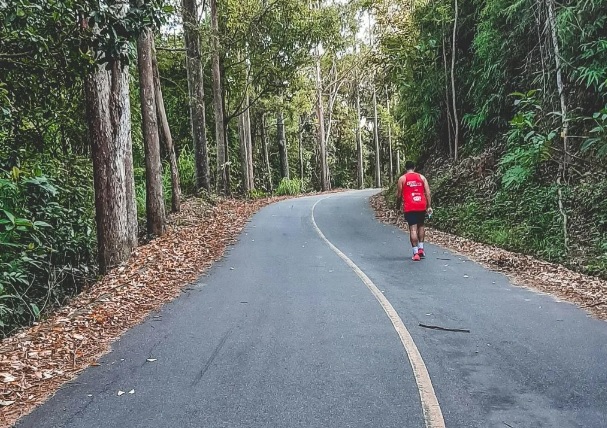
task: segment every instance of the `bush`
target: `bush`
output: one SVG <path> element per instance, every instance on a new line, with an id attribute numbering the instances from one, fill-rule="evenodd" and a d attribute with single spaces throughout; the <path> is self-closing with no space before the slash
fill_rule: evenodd
<path id="1" fill-rule="evenodd" d="M 298 195 L 302 193 L 303 189 L 303 184 L 301 180 L 296 178 L 290 179 L 283 178 L 280 183 L 276 191 L 277 196 L 292 195 Z"/>
<path id="2" fill-rule="evenodd" d="M 268 195 L 265 191 L 258 189 L 254 189 L 250 192 L 249 196 L 253 199 L 262 199 L 267 197 Z"/>
<path id="3" fill-rule="evenodd" d="M 182 193 L 184 196 L 189 195 L 194 195 L 197 191 L 195 177 L 195 162 L 194 155 L 191 151 L 184 149 L 180 154 L 178 160 L 178 168 L 180 176 L 180 181 Z"/>
<path id="4" fill-rule="evenodd" d="M 0 172 L 0 335 L 4 337 L 17 327 L 37 320 L 45 307 L 62 303 L 65 297 L 77 293 L 79 288 L 96 273 L 96 244 L 94 220 L 92 174 L 90 165 L 78 159 L 72 159 L 63 164 L 46 161 L 44 166 L 53 174 L 47 176 L 37 167 L 19 169 L 14 167 L 11 172 Z"/>

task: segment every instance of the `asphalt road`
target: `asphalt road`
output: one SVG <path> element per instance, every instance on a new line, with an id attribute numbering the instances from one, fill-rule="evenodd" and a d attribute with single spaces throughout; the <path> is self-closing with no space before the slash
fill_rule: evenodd
<path id="1" fill-rule="evenodd" d="M 607 323 L 592 319 L 574 306 L 510 284 L 507 278 L 440 248 L 427 245 L 427 259 L 412 263 L 407 236 L 396 228 L 378 223 L 367 203 L 372 190 L 284 201 L 264 208 L 252 220 L 228 254 L 182 296 L 124 335 L 97 367 L 90 368 L 16 426 L 23 427 L 395 427 L 420 428 L 426 426 L 416 374 L 390 317 L 356 272 L 338 256 L 316 232 L 311 213 L 324 236 L 356 265 L 382 293 L 403 321 L 423 359 L 447 427 L 556 427 L 607 427 Z M 419 323 L 449 328 L 468 329 L 469 333 L 420 328 Z"/>

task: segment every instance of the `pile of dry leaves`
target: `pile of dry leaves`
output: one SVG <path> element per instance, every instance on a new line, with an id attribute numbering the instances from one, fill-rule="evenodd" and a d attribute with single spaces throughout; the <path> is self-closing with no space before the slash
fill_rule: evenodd
<path id="1" fill-rule="evenodd" d="M 433 229 L 428 228 L 426 234 L 427 241 L 434 243 L 471 259 L 490 269 L 504 273 L 510 277 L 515 284 L 525 286 L 554 295 L 563 300 L 577 304 L 600 319 L 607 320 L 607 281 L 572 271 L 560 265 L 537 260 L 530 256 L 515 253 L 499 248 L 474 242 L 468 239 Z M 396 225 L 403 229 L 407 228 L 402 215 L 387 206 L 384 196 L 380 193 L 372 197 L 371 204 L 378 219 L 386 223 Z"/>
<path id="2" fill-rule="evenodd" d="M 200 200 L 191 200 L 183 204 L 181 213 L 171 216 L 167 235 L 138 248 L 128 263 L 111 272 L 49 318 L 3 341 L 0 345 L 0 426 L 10 426 L 21 416 L 43 401 L 62 384 L 71 379 L 88 366 L 95 365 L 98 358 L 109 350 L 109 344 L 129 328 L 140 322 L 152 311 L 179 295 L 183 287 L 198 278 L 211 264 L 222 256 L 227 245 L 233 242 L 251 215 L 262 207 L 280 198 L 269 198 L 252 201 L 225 199 L 211 205 Z"/>

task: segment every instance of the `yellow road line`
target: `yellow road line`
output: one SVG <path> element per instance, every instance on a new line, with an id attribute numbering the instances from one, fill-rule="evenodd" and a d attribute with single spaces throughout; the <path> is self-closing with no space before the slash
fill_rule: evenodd
<path id="1" fill-rule="evenodd" d="M 420 396 L 421 402 L 426 428 L 444 428 L 445 424 L 441 409 L 433 387 L 429 373 L 421 355 L 414 341 L 399 315 L 389 301 L 378 288 L 360 268 L 348 257 L 327 239 L 316 223 L 314 215 L 315 208 L 319 202 L 331 196 L 318 200 L 313 206 L 311 212 L 311 218 L 313 226 L 320 237 L 359 277 L 379 302 L 390 319 L 404 347 L 415 378 Z"/>

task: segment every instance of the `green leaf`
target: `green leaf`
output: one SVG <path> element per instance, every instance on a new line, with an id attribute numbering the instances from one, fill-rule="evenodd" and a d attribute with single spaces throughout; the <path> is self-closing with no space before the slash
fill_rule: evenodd
<path id="1" fill-rule="evenodd" d="M 15 222 L 15 217 L 12 213 L 8 212 L 10 211 L 2 210 L 9 220 L 14 226 Z"/>

